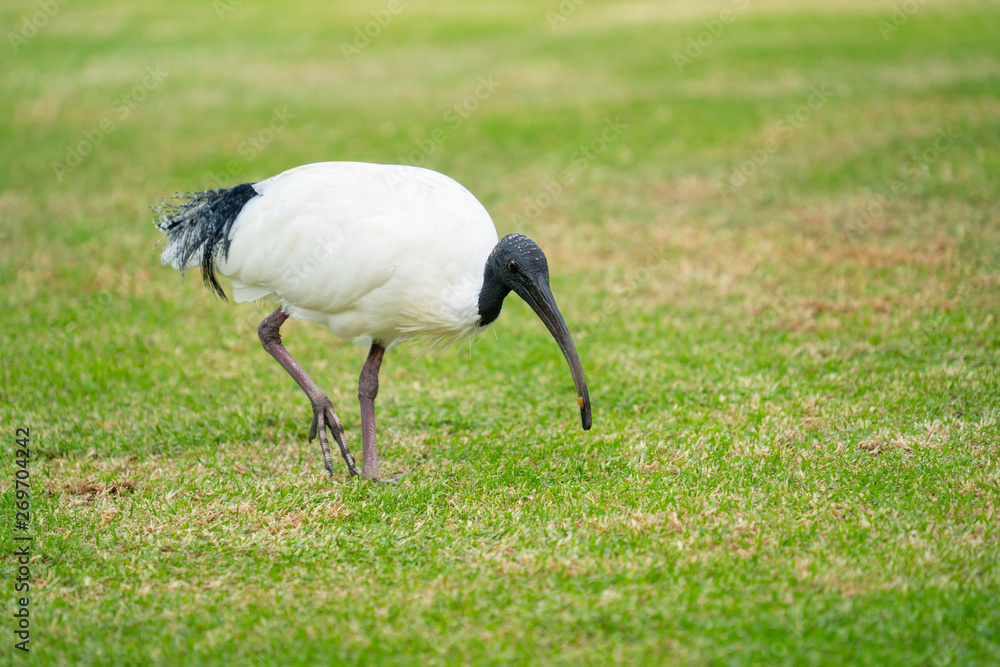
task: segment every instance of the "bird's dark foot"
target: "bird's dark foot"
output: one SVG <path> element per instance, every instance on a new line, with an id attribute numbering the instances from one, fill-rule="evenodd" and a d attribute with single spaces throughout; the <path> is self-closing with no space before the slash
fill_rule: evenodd
<path id="1" fill-rule="evenodd" d="M 309 437 L 310 442 L 319 437 L 324 460 L 324 465 L 332 478 L 334 476 L 333 463 L 326 433 L 328 429 L 336 441 L 347 466 L 349 475 L 353 477 L 360 476 L 357 467 L 344 438 L 344 429 L 328 397 L 322 395 L 319 399 L 313 402 L 313 418 L 310 426 Z"/>

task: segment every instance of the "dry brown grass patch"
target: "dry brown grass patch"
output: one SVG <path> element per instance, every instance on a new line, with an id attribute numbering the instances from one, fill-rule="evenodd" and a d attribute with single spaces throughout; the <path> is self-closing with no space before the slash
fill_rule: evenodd
<path id="1" fill-rule="evenodd" d="M 121 498 L 131 494 L 139 487 L 135 481 L 128 479 L 123 479 L 109 482 L 102 482 L 94 480 L 69 480 L 57 485 L 50 481 L 46 481 L 45 488 L 50 495 L 61 495 L 65 494 L 76 497 L 84 502 L 90 503 L 99 498 Z"/>

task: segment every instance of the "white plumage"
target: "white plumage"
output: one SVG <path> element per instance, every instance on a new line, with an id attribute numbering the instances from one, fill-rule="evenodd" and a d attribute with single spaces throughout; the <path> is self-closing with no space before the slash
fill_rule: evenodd
<path id="1" fill-rule="evenodd" d="M 253 185 L 259 196 L 248 201 L 231 227 L 229 256 L 216 264 L 218 271 L 231 280 L 236 303 L 272 297 L 290 317 L 327 326 L 336 336 L 368 345 L 374 339 L 383 341 L 390 347 L 417 336 L 433 344 L 454 341 L 478 331 L 477 299 L 483 283 L 483 266 L 499 238 L 488 212 L 470 192 L 448 176 L 424 168 L 347 162 L 327 162 L 300 166 Z M 160 260 L 179 269 L 181 243 L 168 243 Z M 202 260 L 200 253 L 187 258 L 186 269 L 199 265 Z"/>

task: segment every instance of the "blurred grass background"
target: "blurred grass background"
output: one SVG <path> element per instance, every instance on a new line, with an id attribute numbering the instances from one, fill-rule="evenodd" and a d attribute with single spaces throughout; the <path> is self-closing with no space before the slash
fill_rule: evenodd
<path id="1" fill-rule="evenodd" d="M 41 664 L 717 664 L 779 663 L 994 664 L 998 659 L 998 381 L 1000 9 L 994 2 L 599 2 L 217 2 L 170 4 L 7 2 L 0 9 L 7 38 L 0 74 L 0 296 L 5 317 L 0 348 L 0 414 L 7 480 L 14 478 L 14 429 L 30 426 L 33 460 L 32 661 Z M 549 255 L 554 291 L 580 350 L 591 386 L 596 428 L 580 432 L 570 379 L 555 345 L 524 304 L 510 302 L 492 335 L 473 349 L 419 357 L 402 347 L 387 358 L 377 407 L 385 472 L 415 469 L 398 488 L 325 478 L 317 446 L 307 442 L 308 403 L 256 341 L 266 304 L 227 305 L 159 264 L 149 206 L 170 193 L 257 180 L 320 159 L 416 163 L 450 174 L 483 200 L 502 234 L 520 230 L 536 239 Z M 356 378 L 365 353 L 315 327 L 288 323 L 285 343 L 333 400 L 357 448 Z M 13 488 L 8 481 L 0 530 L 6 554 L 13 550 Z M 0 659 L 17 659 L 7 632 Z M 17 567 L 8 555 L 1 564 L 8 583 Z"/>

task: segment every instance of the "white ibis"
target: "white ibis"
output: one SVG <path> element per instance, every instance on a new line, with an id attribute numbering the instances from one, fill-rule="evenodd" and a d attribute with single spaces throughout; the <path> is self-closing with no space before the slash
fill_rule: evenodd
<path id="1" fill-rule="evenodd" d="M 432 344 L 448 344 L 485 331 L 499 316 L 504 298 L 511 290 L 525 300 L 549 329 L 571 368 L 584 430 L 592 426 L 589 395 L 578 353 L 549 287 L 547 261 L 541 249 L 527 237 L 513 233 L 500 240 L 488 212 L 468 190 L 447 176 L 424 168 L 347 162 L 327 162 L 299 166 L 261 182 L 176 196 L 159 205 L 157 227 L 170 237 L 160 260 L 182 271 L 200 265 L 205 284 L 225 300 L 226 296 L 214 272 L 230 277 L 235 302 L 269 298 L 279 305 L 257 328 L 261 343 L 304 391 L 314 410 L 308 439 L 319 437 L 326 469 L 334 475 L 326 429 L 334 436 L 351 476 L 360 475 L 344 438 L 344 429 L 329 399 L 282 345 L 279 328 L 289 317 L 325 325 L 335 336 L 371 346 L 359 380 L 363 461 L 360 477 L 379 480 L 374 405 L 378 390 L 378 374 L 385 350 L 416 337 Z"/>

